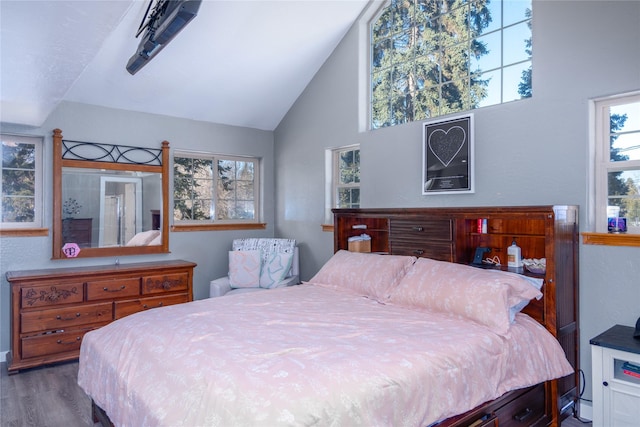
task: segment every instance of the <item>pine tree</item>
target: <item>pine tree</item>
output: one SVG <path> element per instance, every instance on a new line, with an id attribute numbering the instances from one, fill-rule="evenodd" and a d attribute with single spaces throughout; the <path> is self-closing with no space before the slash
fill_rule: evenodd
<path id="1" fill-rule="evenodd" d="M 613 133 L 623 128 L 627 119 L 627 115 L 610 114 L 610 134 L 612 134 L 610 138 L 610 161 L 624 161 L 629 160 L 628 156 L 620 153 L 618 149 L 613 146 L 617 138 Z M 626 195 L 628 190 L 628 187 L 625 181 L 622 177 L 622 172 L 613 172 L 608 174 L 608 197 Z M 620 206 L 618 199 L 609 200 L 609 205 Z"/>
<path id="2" fill-rule="evenodd" d="M 488 53 L 487 46 L 477 38 L 492 21 L 487 5 L 490 0 L 479 0 L 471 2 L 464 0 L 392 0 L 372 28 L 373 41 L 372 62 L 372 120 L 374 128 L 393 125 L 474 108 L 486 97 L 488 81 L 481 78 L 480 73 L 470 70 L 471 61 Z"/>

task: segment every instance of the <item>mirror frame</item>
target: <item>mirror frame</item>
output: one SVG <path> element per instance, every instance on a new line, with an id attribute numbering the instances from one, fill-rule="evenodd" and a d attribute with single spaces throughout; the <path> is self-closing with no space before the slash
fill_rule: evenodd
<path id="1" fill-rule="evenodd" d="M 80 159 L 79 157 L 71 158 L 65 158 L 67 151 L 63 152 L 63 138 L 61 129 L 54 129 L 53 134 L 53 250 L 52 259 L 74 259 L 65 255 L 62 250 L 63 241 L 62 234 L 62 172 L 64 167 L 111 170 L 116 171 L 135 171 L 157 173 L 161 174 L 162 203 L 161 212 L 161 225 L 162 241 L 160 245 L 148 246 L 136 246 L 100 247 L 82 248 L 76 258 L 120 256 L 165 253 L 169 253 L 169 210 L 168 206 L 169 180 L 169 145 L 168 141 L 163 141 L 161 150 L 138 147 L 120 146 L 102 143 L 88 143 L 102 148 L 107 147 L 121 147 L 129 150 L 133 149 L 161 151 L 160 165 L 123 162 L 100 161 Z"/>

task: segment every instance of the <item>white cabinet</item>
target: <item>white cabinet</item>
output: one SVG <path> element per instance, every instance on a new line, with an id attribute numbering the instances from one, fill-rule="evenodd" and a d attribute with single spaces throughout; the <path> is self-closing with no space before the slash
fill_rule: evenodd
<path id="1" fill-rule="evenodd" d="M 626 326 L 617 325 L 591 340 L 593 383 L 593 427 L 637 427 L 640 420 L 640 340 L 633 338 L 634 328 Z"/>

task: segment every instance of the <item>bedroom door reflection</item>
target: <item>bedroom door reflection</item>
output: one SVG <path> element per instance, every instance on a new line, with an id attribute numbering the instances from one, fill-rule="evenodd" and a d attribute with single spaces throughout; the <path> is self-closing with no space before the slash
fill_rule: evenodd
<path id="1" fill-rule="evenodd" d="M 99 246 L 103 247 L 124 246 L 138 232 L 142 231 L 141 220 L 136 220 L 142 218 L 141 187 L 141 179 L 133 178 L 101 177 L 100 196 L 100 215 Z"/>

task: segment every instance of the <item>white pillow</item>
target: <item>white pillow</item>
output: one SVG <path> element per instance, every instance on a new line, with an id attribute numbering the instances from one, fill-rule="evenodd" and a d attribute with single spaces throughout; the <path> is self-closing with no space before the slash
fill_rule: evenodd
<path id="1" fill-rule="evenodd" d="M 269 257 L 261 268 L 259 284 L 261 288 L 270 288 L 274 287 L 285 278 L 291 267 L 293 257 L 293 253 L 282 253 L 274 252 Z"/>
<path id="2" fill-rule="evenodd" d="M 130 239 L 126 244 L 126 246 L 146 246 L 157 237 L 161 234 L 159 230 L 149 230 L 147 231 L 139 232 Z"/>
<path id="3" fill-rule="evenodd" d="M 259 287 L 260 283 L 260 273 L 261 269 L 260 260 L 260 251 L 229 251 L 229 280 L 231 288 L 244 288 Z"/>
<path id="4" fill-rule="evenodd" d="M 162 244 L 162 236 L 160 232 L 157 237 L 150 241 L 147 246 L 151 246 L 160 245 Z"/>

